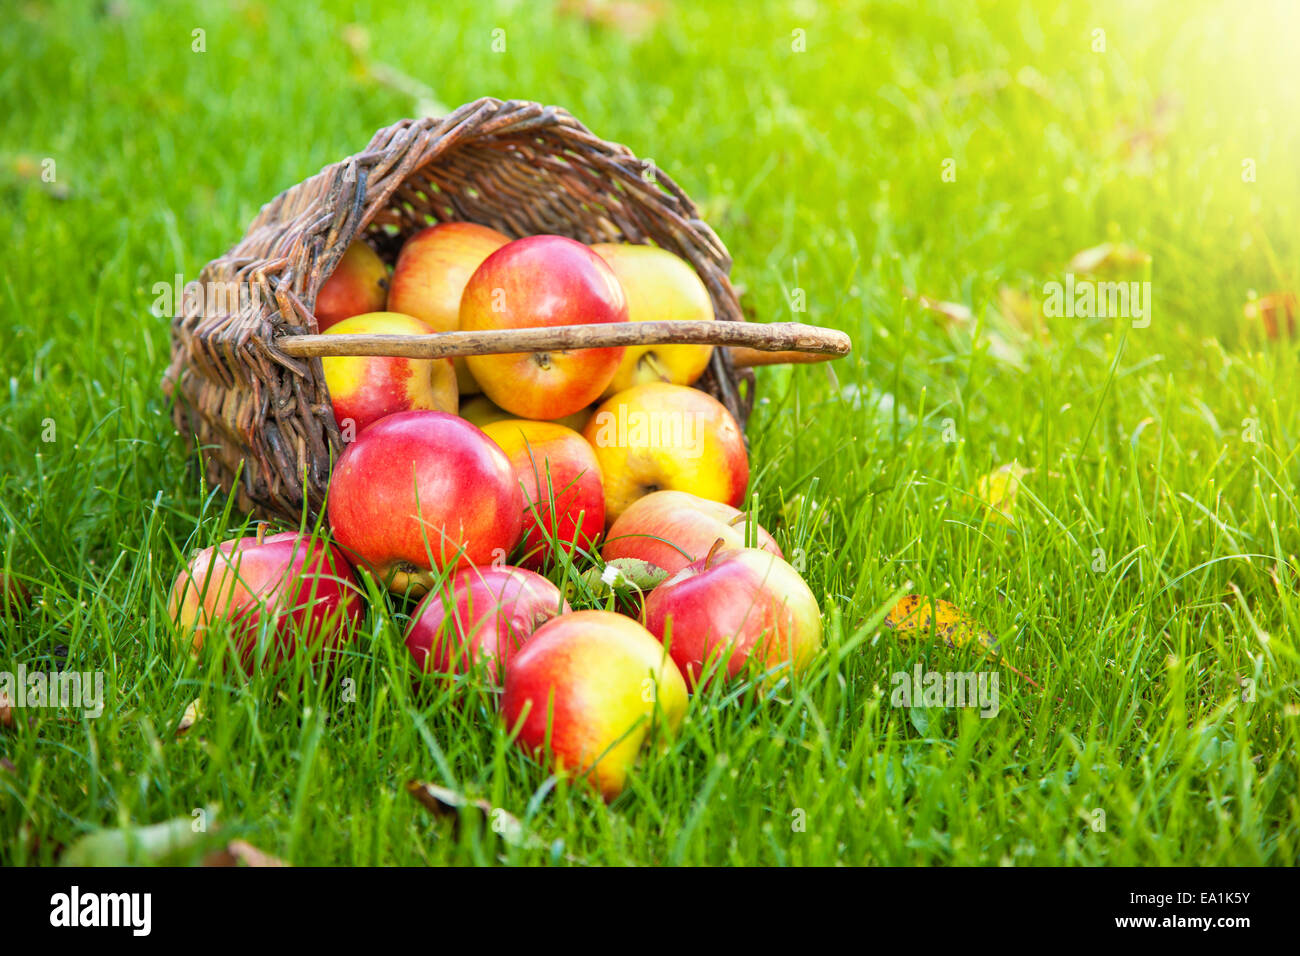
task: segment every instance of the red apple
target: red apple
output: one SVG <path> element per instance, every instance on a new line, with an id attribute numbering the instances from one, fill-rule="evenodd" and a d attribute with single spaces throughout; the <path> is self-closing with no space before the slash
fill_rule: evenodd
<path id="1" fill-rule="evenodd" d="M 749 464 L 743 436 L 735 419 L 720 402 L 702 391 L 690 387 L 664 383 L 650 383 L 632 387 L 602 402 L 586 425 L 584 435 L 595 450 L 604 481 L 607 523 L 612 523 L 637 499 L 662 489 L 688 491 L 705 498 L 737 506 L 743 503 L 749 477 Z"/>
<path id="2" fill-rule="evenodd" d="M 521 568 L 506 566 L 461 568 L 438 590 L 430 592 L 418 606 L 404 640 L 421 672 L 468 674 L 475 664 L 484 663 L 494 684 L 499 681 L 511 655 L 543 623 L 570 610 L 557 587 L 542 576 Z"/>
<path id="3" fill-rule="evenodd" d="M 805 668 L 822 644 L 822 625 L 818 604 L 810 589 L 791 565 L 765 550 L 745 549 L 713 551 L 656 587 L 645 601 L 643 619 L 649 631 L 666 644 L 673 659 L 693 689 L 716 661 L 732 679 L 752 663 L 768 674 L 768 682 Z"/>
<path id="4" fill-rule="evenodd" d="M 325 332 L 336 323 L 353 316 L 384 310 L 387 297 L 388 270 L 383 261 L 364 241 L 359 240 L 352 242 L 332 273 L 325 281 L 316 295 L 315 310 L 318 332 Z"/>
<path id="5" fill-rule="evenodd" d="M 390 284 L 388 309 L 418 318 L 437 332 L 454 331 L 459 327 L 459 310 L 462 294 L 471 275 L 487 257 L 510 241 L 507 236 L 486 226 L 467 222 L 451 222 L 434 225 L 419 231 L 406 241 L 399 255 Z M 477 393 L 480 389 L 462 358 L 456 358 L 455 365 L 461 393 Z"/>
<path id="6" fill-rule="evenodd" d="M 537 235 L 515 240 L 490 255 L 470 277 L 460 304 L 459 325 L 462 330 L 478 331 L 625 322 L 628 314 L 625 295 L 610 267 L 584 244 L 556 235 Z M 619 366 L 624 351 L 622 347 L 566 351 L 468 356 L 469 369 L 491 400 L 517 417 L 551 421 L 569 415 L 591 403 L 605 390 Z"/>
<path id="7" fill-rule="evenodd" d="M 607 561 L 623 558 L 639 559 L 661 568 L 672 576 L 692 562 L 705 556 L 717 540 L 722 540 L 726 549 L 746 547 L 747 524 L 753 520 L 734 507 L 680 491 L 658 491 L 638 499 L 612 524 L 606 537 L 601 556 Z M 754 542 L 756 546 L 779 557 L 783 557 L 781 550 L 769 533 L 754 522 Z"/>
<path id="8" fill-rule="evenodd" d="M 508 455 L 522 490 L 525 510 L 524 525 L 525 555 L 521 562 L 527 567 L 540 568 L 554 559 L 552 542 L 558 544 L 564 553 L 572 555 L 576 549 L 591 553 L 595 541 L 604 528 L 604 497 L 600 471 L 594 452 L 583 437 L 575 431 L 555 423 L 514 419 L 489 424 L 483 429 Z"/>
<path id="9" fill-rule="evenodd" d="M 268 536 L 236 539 L 199 551 L 178 576 L 169 596 L 169 610 L 191 652 L 201 651 L 208 631 L 218 622 L 227 622 L 243 666 L 250 671 L 258 659 L 257 644 L 263 624 L 275 647 L 266 651 L 266 663 L 273 668 L 302 650 L 297 639 L 303 636 L 309 656 L 317 661 L 348 641 L 365 613 L 362 596 L 350 566 L 337 549 L 309 535 L 291 532 Z"/>
<path id="10" fill-rule="evenodd" d="M 334 356 L 322 358 L 322 367 L 338 425 L 348 440 L 380 418 L 400 411 L 426 409 L 456 413 L 458 409 L 458 392 L 454 368 L 449 358 L 421 359 L 381 356 Z M 375 312 L 346 319 L 332 326 L 327 334 L 430 334 L 434 330 L 415 318 L 394 312 Z"/>
<path id="11" fill-rule="evenodd" d="M 684 679 L 659 643 L 640 625 L 629 618 L 608 611 L 581 611 L 559 616 L 540 627 L 507 664 L 502 709 L 508 729 L 520 728 L 515 742 L 529 753 L 549 759 L 559 772 L 576 771 L 595 786 L 607 801 L 622 791 L 628 773 L 660 720 L 670 733 L 680 725 L 688 703 Z"/>
<path id="12" fill-rule="evenodd" d="M 437 577 L 432 570 L 502 561 L 519 540 L 522 527 L 522 496 L 510 462 L 500 447 L 475 426 L 454 415 L 433 411 L 410 411 L 390 415 L 367 428 L 342 453 L 331 477 L 327 513 L 334 538 L 349 556 L 370 568 L 393 592 L 423 594 Z"/>

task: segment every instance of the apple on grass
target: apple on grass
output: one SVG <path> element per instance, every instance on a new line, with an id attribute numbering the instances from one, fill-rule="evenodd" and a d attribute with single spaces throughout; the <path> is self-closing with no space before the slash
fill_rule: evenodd
<path id="1" fill-rule="evenodd" d="M 580 433 L 555 423 L 514 419 L 488 424 L 483 431 L 507 453 L 521 488 L 525 509 L 523 566 L 540 569 L 554 560 L 554 544 L 571 557 L 575 551 L 591 552 L 597 538 L 604 529 L 604 496 L 600 469 L 594 451 Z"/>
<path id="2" fill-rule="evenodd" d="M 477 665 L 485 666 L 493 683 L 499 683 L 512 653 L 528 639 L 536 628 L 558 615 L 570 611 L 558 588 L 544 577 L 522 568 L 506 566 L 460 568 L 440 589 L 429 592 L 417 608 L 404 639 L 418 669 L 423 673 L 468 674 Z"/>
<path id="3" fill-rule="evenodd" d="M 322 368 L 338 425 L 348 440 L 381 418 L 397 412 L 418 409 L 443 411 L 455 414 L 458 410 L 458 391 L 454 368 L 450 358 L 420 359 L 380 356 L 330 356 L 322 359 Z M 332 326 L 326 334 L 382 334 L 405 335 L 430 334 L 434 330 L 416 318 L 394 312 L 375 312 L 348 318 Z"/>
<path id="4" fill-rule="evenodd" d="M 610 266 L 588 247 L 572 239 L 553 235 L 538 235 L 515 240 L 488 256 L 468 280 L 460 305 L 459 326 L 462 331 L 480 331 L 626 322 L 627 300 Z M 578 412 L 602 394 L 620 364 L 625 350 L 620 347 L 468 356 L 468 367 L 486 395 L 496 404 L 520 418 L 553 420 Z"/>
<path id="5" fill-rule="evenodd" d="M 409 238 L 402 247 L 390 282 L 388 309 L 418 318 L 437 332 L 458 330 L 460 301 L 469 278 L 487 257 L 510 241 L 507 236 L 486 226 L 467 222 L 447 222 L 422 229 Z M 476 393 L 481 390 L 461 357 L 454 360 L 460 393 Z"/>
<path id="6" fill-rule="evenodd" d="M 542 626 L 507 663 L 502 711 L 508 730 L 519 732 L 515 742 L 525 751 L 548 760 L 558 772 L 575 772 L 591 783 L 608 802 L 619 794 L 643 747 L 661 732 L 673 733 L 680 725 L 687 707 L 687 690 L 682 675 L 659 643 L 636 621 L 613 612 L 589 610 L 560 615 Z"/>
<path id="7" fill-rule="evenodd" d="M 318 332 L 325 332 L 337 323 L 350 317 L 384 310 L 387 298 L 388 268 L 365 241 L 357 240 L 350 244 L 331 275 L 325 280 L 317 294 L 314 310 Z"/>
<path id="8" fill-rule="evenodd" d="M 611 267 L 627 296 L 629 321 L 705 321 L 716 319 L 713 305 L 705 285 L 688 262 L 658 246 L 610 243 L 590 246 Z M 689 386 L 699 379 L 707 367 L 713 349 L 711 345 L 669 344 L 626 347 L 623 359 L 604 395 L 608 397 L 635 385 L 657 381 Z"/>
<path id="9" fill-rule="evenodd" d="M 822 643 L 822 622 L 816 598 L 798 573 L 786 561 L 766 551 L 748 548 L 724 550 L 719 546 L 655 588 L 644 603 L 643 619 L 648 630 L 664 643 L 693 690 L 713 676 L 715 667 L 733 679 L 751 666 L 769 674 L 764 680 L 769 684 L 788 674 L 801 672 L 815 656 Z"/>
<path id="10" fill-rule="evenodd" d="M 632 387 L 604 401 L 589 420 L 583 433 L 596 452 L 604 480 L 607 523 L 612 524 L 637 499 L 660 490 L 681 490 L 736 507 L 743 503 L 749 477 L 749 463 L 743 435 L 734 418 L 720 402 L 702 391 L 690 387 L 663 383 L 650 383 Z"/>
<path id="11" fill-rule="evenodd" d="M 613 522 L 606 535 L 601 556 L 608 562 L 620 559 L 640 559 L 664 570 L 670 577 L 706 554 L 721 539 L 724 549 L 746 548 L 747 534 L 752 537 L 754 546 L 783 558 L 781 550 L 770 534 L 743 512 L 727 504 L 702 498 L 689 492 L 666 490 L 651 493 L 635 501 Z"/>
<path id="12" fill-rule="evenodd" d="M 258 638 L 264 627 L 275 648 L 267 648 L 263 660 L 273 669 L 300 651 L 319 661 L 347 642 L 364 615 L 363 597 L 349 564 L 337 549 L 309 534 L 291 532 L 238 538 L 200 551 L 179 574 L 169 595 L 169 613 L 180 628 L 179 638 L 195 653 L 202 650 L 209 630 L 225 621 L 243 667 L 250 672 L 259 661 Z M 305 639 L 305 649 L 297 640 Z"/>
<path id="13" fill-rule="evenodd" d="M 523 518 L 523 499 L 514 471 L 504 451 L 475 426 L 454 415 L 435 411 L 409 411 L 387 416 L 366 429 L 343 451 L 331 476 L 327 514 L 333 537 L 355 563 L 366 566 L 392 591 L 423 595 L 437 578 L 436 570 L 500 562 L 519 542 Z"/>

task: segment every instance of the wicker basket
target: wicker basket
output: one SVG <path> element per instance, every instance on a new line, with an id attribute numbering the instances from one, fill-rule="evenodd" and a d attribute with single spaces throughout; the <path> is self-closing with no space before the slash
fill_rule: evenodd
<path id="1" fill-rule="evenodd" d="M 746 324 L 729 281 L 730 255 L 679 187 L 656 169 L 652 177 L 627 148 L 599 140 L 564 110 L 528 102 L 483 98 L 439 119 L 404 120 L 377 133 L 363 152 L 330 166 L 266 204 L 238 245 L 202 269 L 202 289 L 238 289 L 241 295 L 187 296 L 182 312 L 172 323 L 172 356 L 162 387 L 173 399 L 177 430 L 200 447 L 209 483 L 228 491 L 237 486 L 237 504 L 248 512 L 291 520 L 317 515 L 323 504 L 332 464 L 342 446 L 319 360 L 325 354 L 463 355 L 667 341 L 705 342 L 773 352 L 778 361 L 847 353 L 849 340 L 841 333 L 790 323 Z M 653 242 L 691 262 L 710 293 L 719 322 L 638 323 L 481 333 L 453 332 L 423 336 L 318 336 L 313 310 L 316 294 L 351 242 L 360 235 L 391 265 L 406 237 L 436 221 L 474 220 L 514 237 L 542 233 L 562 234 L 584 242 Z M 754 399 L 753 372 L 736 366 L 731 349 L 717 348 L 699 387 L 720 399 L 744 426 Z"/>

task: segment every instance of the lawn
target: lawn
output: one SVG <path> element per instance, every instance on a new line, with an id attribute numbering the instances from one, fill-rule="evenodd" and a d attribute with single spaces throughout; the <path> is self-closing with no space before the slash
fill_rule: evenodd
<path id="1" fill-rule="evenodd" d="M 575 14 L 571 3 L 330 3 L 314 15 L 256 0 L 228 4 L 15 2 L 0 27 L 0 384 L 0 563 L 33 590 L 31 613 L 0 621 L 0 669 L 103 671 L 104 714 L 23 710 L 0 737 L 0 864 L 47 863 L 86 832 L 212 813 L 222 830 L 296 864 L 1294 864 L 1300 854 L 1297 461 L 1300 363 L 1294 338 L 1271 339 L 1242 311 L 1249 298 L 1300 285 L 1300 86 L 1292 80 L 1300 19 L 1283 4 L 1177 3 L 658 3 L 644 23 Z M 802 568 L 824 611 L 827 648 L 807 675 L 769 690 L 718 687 L 694 698 L 682 733 L 664 753 L 650 753 L 613 805 L 549 775 L 512 746 L 482 688 L 456 695 L 415 684 L 401 637 L 407 607 L 380 602 L 333 683 L 225 676 L 176 650 L 165 599 L 182 557 L 246 526 L 219 490 L 202 487 L 158 385 L 169 354 L 168 320 L 153 311 L 156 284 L 188 279 L 237 241 L 264 201 L 365 144 L 379 126 L 488 95 L 553 103 L 667 171 L 697 202 L 734 257 L 733 277 L 756 321 L 796 319 L 848 331 L 855 350 L 835 365 L 762 370 L 750 435 L 755 513 Z M 1107 242 L 1143 255 L 1121 270 L 1151 285 L 1146 317 L 1067 317 L 1044 307 L 1045 283 L 1064 281 L 1074 254 Z M 904 591 L 950 601 L 998 638 L 1004 660 L 882 628 L 882 617 Z M 892 674 L 997 670 L 999 710 L 892 705 Z M 520 817 L 535 839 L 511 842 L 491 829 L 433 818 L 405 789 L 411 779 L 453 788 Z M 1027 469 L 1006 521 L 979 494 L 980 477 L 1014 461 Z M 197 698 L 203 717 L 183 736 L 176 727 Z"/>

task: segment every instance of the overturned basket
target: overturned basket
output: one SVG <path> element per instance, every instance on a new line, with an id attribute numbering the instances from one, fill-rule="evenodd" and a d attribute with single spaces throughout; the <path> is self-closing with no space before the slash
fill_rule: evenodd
<path id="1" fill-rule="evenodd" d="M 792 323 L 746 324 L 728 278 L 731 262 L 727 251 L 679 187 L 656 169 L 653 176 L 625 147 L 601 141 L 561 108 L 484 97 L 440 119 L 405 120 L 378 132 L 363 152 L 326 168 L 265 205 L 239 245 L 201 271 L 202 288 L 238 289 L 237 295 L 186 297 L 184 311 L 172 322 L 172 355 L 162 387 L 173 399 L 179 433 L 198 442 L 211 484 L 236 493 L 241 509 L 297 522 L 303 512 L 315 516 L 323 504 L 332 465 L 342 445 L 319 360 L 325 354 L 449 356 L 667 342 L 718 344 L 709 368 L 696 386 L 716 396 L 743 425 L 754 402 L 752 365 L 845 354 L 850 340 L 842 333 Z M 318 291 L 354 238 L 364 237 L 390 265 L 407 236 L 437 221 L 476 221 L 514 237 L 542 233 L 562 234 L 584 242 L 653 242 L 691 262 L 708 289 L 719 322 L 654 322 L 415 336 L 317 336 L 313 309 Z"/>

